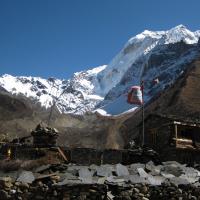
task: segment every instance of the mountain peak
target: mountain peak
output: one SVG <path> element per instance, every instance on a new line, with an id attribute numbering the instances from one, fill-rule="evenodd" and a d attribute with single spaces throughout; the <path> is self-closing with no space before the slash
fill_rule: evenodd
<path id="1" fill-rule="evenodd" d="M 163 40 L 165 44 L 174 43 L 180 42 L 182 39 L 185 43 L 189 44 L 193 44 L 198 42 L 198 38 L 200 37 L 200 31 L 193 32 L 188 29 L 187 28 L 185 25 L 181 24 L 179 25 L 178 25 L 169 30 L 165 31 L 158 31 L 144 30 L 142 33 L 138 34 L 130 39 L 126 45 L 126 46 L 135 43 L 140 43 L 146 40 L 149 40 L 149 38 L 156 40 L 163 39 Z"/>
<path id="2" fill-rule="evenodd" d="M 186 26 L 182 24 L 181 24 L 179 25 L 178 25 L 171 29 L 183 30 L 186 29 L 188 30 Z"/>
<path id="3" fill-rule="evenodd" d="M 132 107 L 127 104 L 124 94 L 131 85 L 139 85 L 141 80 L 148 80 L 146 86 L 146 100 L 147 100 L 154 96 L 157 92 L 161 91 L 175 80 L 185 70 L 185 66 L 194 59 L 199 52 L 199 46 L 197 45 L 200 35 L 200 31 L 193 32 L 189 30 L 182 24 L 166 31 L 154 31 L 146 30 L 130 39 L 125 46 L 108 65 L 106 65 L 75 73 L 70 80 L 61 80 L 53 78 L 45 79 L 38 77 L 16 77 L 9 75 L 0 76 L 0 87 L 4 88 L 12 94 L 17 94 L 21 93 L 36 100 L 41 103 L 41 105 L 47 108 L 52 106 L 53 101 L 57 101 L 56 105 L 60 112 L 81 114 L 87 111 L 91 111 L 104 105 L 108 105 L 105 109 L 109 114 L 120 113 Z M 154 87 L 150 81 L 156 77 L 159 77 L 160 85 Z M 179 48 L 181 44 L 175 44 L 183 40 L 184 42 L 183 48 Z M 112 105 L 114 105 L 112 110 L 110 109 Z"/>
<path id="4" fill-rule="evenodd" d="M 199 38 L 198 37 L 195 33 L 196 32 L 193 32 L 186 28 L 187 27 L 183 25 L 179 25 L 171 29 L 166 32 L 166 37 L 165 42 L 166 44 L 171 43 L 176 43 L 181 41 L 182 39 L 185 43 L 189 44 L 193 44 L 197 43 Z"/>

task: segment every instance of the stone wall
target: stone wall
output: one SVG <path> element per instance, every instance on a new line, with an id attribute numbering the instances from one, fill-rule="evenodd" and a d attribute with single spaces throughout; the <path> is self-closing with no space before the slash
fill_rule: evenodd
<path id="1" fill-rule="evenodd" d="M 95 164 L 99 165 L 100 164 L 115 164 L 119 163 L 128 164 L 139 162 L 144 163 L 149 162 L 147 161 L 152 160 L 156 163 L 159 162 L 159 158 L 157 154 L 153 151 L 150 149 L 146 148 L 140 149 L 140 148 L 133 150 L 125 150 L 127 149 L 121 150 L 115 150 L 111 149 L 99 150 L 87 148 L 77 148 L 73 149 L 63 148 L 63 150 L 65 153 L 69 162 L 79 164 L 86 165 Z"/>

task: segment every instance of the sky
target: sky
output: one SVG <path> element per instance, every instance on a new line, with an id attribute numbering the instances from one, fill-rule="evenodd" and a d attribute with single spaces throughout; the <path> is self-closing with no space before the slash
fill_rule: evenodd
<path id="1" fill-rule="evenodd" d="M 151 30 L 166 30 L 180 24 L 184 25 L 193 31 L 200 30 L 200 0 L 101 0 L 0 0 L 0 75 L 9 74 L 16 76 L 38 76 L 46 78 L 53 77 L 64 79 L 70 78 L 74 72 L 85 70 L 109 63 L 123 47 L 128 40 L 130 38 L 146 29 Z"/>

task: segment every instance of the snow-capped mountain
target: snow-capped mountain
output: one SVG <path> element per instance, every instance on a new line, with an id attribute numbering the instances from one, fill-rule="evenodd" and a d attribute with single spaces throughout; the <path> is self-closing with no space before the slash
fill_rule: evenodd
<path id="1" fill-rule="evenodd" d="M 55 103 L 60 112 L 81 114 L 88 111 L 95 111 L 102 112 L 109 114 L 117 114 L 136 108 L 126 102 L 126 94 L 131 85 L 139 85 L 141 80 L 144 80 L 145 86 L 145 98 L 146 102 L 165 88 L 169 86 L 183 73 L 188 63 L 195 59 L 200 53 L 198 42 L 200 35 L 200 31 L 193 32 L 189 30 L 182 24 L 167 31 L 150 31 L 146 30 L 132 38 L 126 43 L 124 47 L 108 65 L 101 66 L 90 70 L 75 73 L 71 79 L 67 80 L 61 80 L 53 78 L 45 79 L 37 77 L 14 77 L 10 75 L 3 75 L 0 79 L 0 86 L 9 92 L 16 95 L 20 93 L 37 101 L 47 108 L 51 106 Z M 152 81 L 157 77 L 160 84 L 154 85 Z"/>
<path id="2" fill-rule="evenodd" d="M 15 95 L 21 94 L 26 96 L 41 103 L 41 106 L 48 108 L 52 106 L 55 103 L 58 109 L 62 113 L 83 113 L 92 110 L 96 104 L 103 100 L 103 97 L 97 95 L 93 92 L 96 82 L 97 74 L 107 66 L 101 66 L 91 70 L 80 72 L 75 73 L 72 79 L 68 80 L 62 80 L 53 78 L 45 79 L 38 77 L 26 77 L 22 76 L 16 77 L 6 74 L 0 77 L 0 87 L 4 88 L 7 91 Z"/>

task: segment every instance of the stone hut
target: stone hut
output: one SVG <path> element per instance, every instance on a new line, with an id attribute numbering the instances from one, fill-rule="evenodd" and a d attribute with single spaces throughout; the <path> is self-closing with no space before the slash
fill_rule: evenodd
<path id="1" fill-rule="evenodd" d="M 180 162 L 190 162 L 196 161 L 200 162 L 199 154 L 200 152 L 200 122 L 196 120 L 178 118 L 174 116 L 165 115 L 157 114 L 151 114 L 145 118 L 145 132 L 144 141 L 145 145 L 150 147 L 158 151 L 164 160 L 170 159 L 171 160 L 177 160 Z M 139 124 L 140 134 L 138 139 L 141 140 L 142 130 L 142 124 Z"/>
<path id="2" fill-rule="evenodd" d="M 58 131 L 54 128 L 47 127 L 43 126 L 40 124 L 39 124 L 34 131 L 31 132 L 31 134 L 33 137 L 33 145 L 37 147 L 51 147 L 56 146 L 58 134 Z"/>

